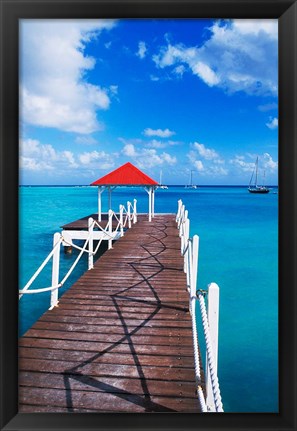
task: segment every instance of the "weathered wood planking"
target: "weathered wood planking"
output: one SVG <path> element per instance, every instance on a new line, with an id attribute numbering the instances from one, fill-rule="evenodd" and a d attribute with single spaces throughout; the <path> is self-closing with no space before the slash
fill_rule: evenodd
<path id="1" fill-rule="evenodd" d="M 193 356 L 191 321 L 188 309 L 188 295 L 186 291 L 186 277 L 183 271 L 183 260 L 180 254 L 180 240 L 173 215 L 157 215 L 150 224 L 145 217 L 140 217 L 138 223 L 132 226 L 121 239 L 114 243 L 113 249 L 105 252 L 95 264 L 94 269 L 85 273 L 60 299 L 58 307 L 45 313 L 19 341 L 19 412 L 199 412 L 199 406 L 195 392 L 195 382 Z"/>

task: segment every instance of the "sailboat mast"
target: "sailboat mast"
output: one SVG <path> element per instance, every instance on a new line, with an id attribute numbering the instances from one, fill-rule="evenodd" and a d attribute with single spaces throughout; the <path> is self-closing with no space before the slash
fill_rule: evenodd
<path id="1" fill-rule="evenodd" d="M 256 171 L 255 184 L 257 187 L 258 170 L 258 158 L 257 156 L 256 163 Z"/>
<path id="2" fill-rule="evenodd" d="M 191 170 L 191 178 L 190 183 L 191 187 L 193 184 L 192 180 L 192 176 L 193 170 Z"/>
<path id="3" fill-rule="evenodd" d="M 160 182 L 159 182 L 161 186 L 162 184 L 162 169 L 160 172 Z"/>

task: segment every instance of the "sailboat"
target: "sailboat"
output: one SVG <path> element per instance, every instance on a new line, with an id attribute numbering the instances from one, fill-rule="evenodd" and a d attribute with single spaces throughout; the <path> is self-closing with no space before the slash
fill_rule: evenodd
<path id="1" fill-rule="evenodd" d="M 252 174 L 249 185 L 248 190 L 250 193 L 254 193 L 263 194 L 269 193 L 269 189 L 265 186 L 264 187 L 264 182 L 263 180 L 263 185 L 258 185 L 258 156 L 255 163 L 255 167 Z M 255 181 L 253 185 L 252 184 L 253 178 L 255 174 Z M 264 178 L 265 176 L 265 171 L 264 173 Z"/>
<path id="2" fill-rule="evenodd" d="M 195 185 L 193 185 L 193 179 L 192 181 L 193 172 L 195 171 L 191 170 L 190 175 L 190 181 L 189 185 L 186 185 L 185 188 L 190 188 L 197 189 L 197 186 Z"/>
<path id="3" fill-rule="evenodd" d="M 162 184 L 162 171 L 160 171 L 160 175 L 159 188 L 164 189 L 168 189 L 168 186 Z"/>

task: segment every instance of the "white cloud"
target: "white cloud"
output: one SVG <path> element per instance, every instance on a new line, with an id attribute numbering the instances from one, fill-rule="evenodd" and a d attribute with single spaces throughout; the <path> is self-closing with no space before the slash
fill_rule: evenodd
<path id="1" fill-rule="evenodd" d="M 264 169 L 274 172 L 275 171 L 278 169 L 278 162 L 273 161 L 272 156 L 268 153 L 264 153 Z"/>
<path id="2" fill-rule="evenodd" d="M 32 171 L 45 171 L 54 170 L 53 166 L 43 161 L 39 161 L 34 159 L 30 157 L 20 156 L 20 167 L 25 170 Z"/>
<path id="3" fill-rule="evenodd" d="M 158 141 L 154 139 L 150 141 L 146 144 L 147 147 L 159 149 L 160 148 L 164 148 L 168 145 L 164 142 Z"/>
<path id="4" fill-rule="evenodd" d="M 167 140 L 169 141 L 161 141 L 154 139 L 151 140 L 144 145 L 150 148 L 157 148 L 155 149 L 165 148 L 169 146 L 176 146 L 181 144 L 181 142 L 177 141 Z"/>
<path id="5" fill-rule="evenodd" d="M 204 168 L 203 164 L 201 160 L 195 160 L 194 163 L 194 165 L 197 170 L 197 171 L 201 172 L 205 169 Z"/>
<path id="6" fill-rule="evenodd" d="M 26 170 L 37 171 L 47 170 L 47 171 L 63 169 L 64 170 L 75 169 L 79 167 L 72 152 L 67 150 L 63 151 L 56 151 L 51 145 L 47 144 L 42 144 L 37 140 L 29 139 L 25 139 L 20 141 L 20 167 Z"/>
<path id="7" fill-rule="evenodd" d="M 165 163 L 171 166 L 177 163 L 176 157 L 164 152 L 160 154 L 157 153 L 156 149 L 152 148 L 144 148 L 136 149 L 133 144 L 125 144 L 122 150 L 122 154 L 129 157 L 133 159 L 140 168 L 149 168 L 157 166 L 163 166 Z"/>
<path id="8" fill-rule="evenodd" d="M 191 166 L 197 170 L 201 175 L 208 176 L 217 177 L 224 176 L 228 174 L 228 170 L 224 167 L 225 161 L 221 159 L 218 153 L 213 149 L 209 149 L 203 144 L 196 142 L 189 146 L 193 149 L 188 152 L 187 156 L 190 162 Z"/>
<path id="9" fill-rule="evenodd" d="M 180 66 L 176 66 L 173 71 L 174 74 L 180 77 L 182 77 L 186 70 L 185 66 L 183 65 L 178 65 Z"/>
<path id="10" fill-rule="evenodd" d="M 208 168 L 208 174 L 214 176 L 225 176 L 229 174 L 229 170 L 221 166 L 213 165 L 209 167 Z"/>
<path id="11" fill-rule="evenodd" d="M 38 140 L 28 139 L 20 140 L 20 165 L 23 170 L 30 171 L 44 171 L 51 172 L 51 175 L 64 176 L 70 173 L 73 177 L 86 176 L 91 173 L 92 170 L 110 169 L 114 167 L 116 158 L 118 157 L 118 153 L 107 153 L 103 151 L 93 151 L 80 153 L 76 155 L 71 151 L 67 150 L 59 151 L 55 150 L 52 145 L 40 143 Z"/>
<path id="12" fill-rule="evenodd" d="M 114 89 L 104 89 L 97 85 L 93 85 L 85 81 L 85 72 L 92 69 L 95 64 L 95 59 L 84 55 L 84 48 L 89 41 L 97 37 L 101 31 L 110 29 L 114 27 L 116 21 L 110 20 L 22 20 L 20 26 L 20 87 L 21 117 L 23 121 L 34 125 L 57 128 L 61 130 L 87 134 L 103 128 L 96 116 L 97 109 L 108 109 L 110 104 L 108 93 L 113 93 Z"/>
<path id="13" fill-rule="evenodd" d="M 244 172 L 251 172 L 254 170 L 255 166 L 255 161 L 251 162 L 249 161 L 245 161 L 245 157 L 236 155 L 235 158 L 230 160 L 230 164 L 231 164 L 238 168 Z"/>
<path id="14" fill-rule="evenodd" d="M 218 158 L 219 156 L 217 152 L 215 150 L 206 148 L 203 144 L 198 144 L 200 143 L 196 142 L 193 145 L 193 147 L 198 151 L 199 155 L 207 160 L 212 160 Z"/>
<path id="15" fill-rule="evenodd" d="M 113 160 L 112 159 L 112 155 L 107 153 L 103 151 L 95 151 L 97 150 L 90 152 L 85 152 L 79 155 L 78 158 L 80 162 L 84 165 L 86 165 L 90 168 L 107 169 L 114 166 Z"/>
<path id="16" fill-rule="evenodd" d="M 210 86 L 213 86 L 219 84 L 220 80 L 220 79 L 216 73 L 205 63 L 200 61 L 196 62 L 198 63 L 193 64 L 192 69 L 193 73 L 199 76 L 204 82 Z"/>
<path id="17" fill-rule="evenodd" d="M 137 156 L 137 153 L 133 144 L 126 144 L 123 149 L 122 152 L 125 155 L 129 157 L 133 157 Z"/>
<path id="18" fill-rule="evenodd" d="M 268 111 L 277 109 L 278 107 L 277 103 L 269 103 L 261 105 L 258 106 L 258 110 L 262 112 L 266 112 Z"/>
<path id="19" fill-rule="evenodd" d="M 275 118 L 270 117 L 269 120 L 268 124 L 267 122 L 266 125 L 267 127 L 272 130 L 277 128 L 278 126 L 278 118 L 273 117 Z"/>
<path id="20" fill-rule="evenodd" d="M 188 70 L 197 76 L 209 86 L 218 86 L 230 93 L 243 91 L 251 95 L 270 95 L 277 96 L 277 78 L 278 48 L 277 44 L 278 34 L 278 25 L 277 20 L 243 20 L 216 21 L 213 26 L 209 28 L 210 36 L 201 47 L 189 47 L 182 44 L 172 45 L 167 39 L 167 46 L 162 47 L 159 53 L 152 57 L 158 68 L 172 67 L 172 73 L 176 75 L 176 68 L 182 65 L 188 66 Z"/>
<path id="21" fill-rule="evenodd" d="M 79 144 L 88 145 L 93 145 L 98 143 L 96 139 L 91 136 L 78 136 L 75 138 L 75 142 Z"/>
<path id="22" fill-rule="evenodd" d="M 255 161 L 257 156 L 252 154 L 247 154 L 246 156 L 236 155 L 235 158 L 231 159 L 229 162 L 242 172 L 252 172 L 255 168 Z M 269 173 L 275 173 L 278 168 L 278 162 L 274 161 L 272 157 L 269 153 L 264 153 L 263 155 L 259 155 L 259 171 L 264 170 Z M 248 160 L 245 159 L 248 158 Z"/>
<path id="23" fill-rule="evenodd" d="M 136 54 L 140 59 L 141 59 L 145 58 L 147 50 L 147 48 L 145 42 L 141 41 L 140 41 L 138 45 L 138 50 Z"/>
<path id="24" fill-rule="evenodd" d="M 163 138 L 171 137 L 171 136 L 175 134 L 175 132 L 170 130 L 167 128 L 163 130 L 161 129 L 157 129 L 155 130 L 150 128 L 146 128 L 143 133 L 147 136 L 157 136 Z"/>

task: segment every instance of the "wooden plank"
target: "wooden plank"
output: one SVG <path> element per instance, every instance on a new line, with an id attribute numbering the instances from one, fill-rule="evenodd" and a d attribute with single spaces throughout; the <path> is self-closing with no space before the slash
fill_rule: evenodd
<path id="1" fill-rule="evenodd" d="M 167 367 L 167 366 L 183 368 L 193 368 L 194 360 L 191 356 L 185 356 L 182 358 L 179 356 L 170 356 L 146 354 L 138 355 L 136 359 L 136 353 L 132 354 L 131 351 L 124 353 L 114 353 L 113 351 L 105 353 L 96 357 L 95 356 L 94 352 L 75 350 L 77 351 L 69 351 L 53 349 L 29 348 L 24 347 L 20 351 L 19 358 L 45 359 L 70 361 L 80 363 L 83 361 L 88 361 L 93 360 L 94 362 L 107 363 L 113 364 L 117 362 L 126 365 L 133 365 L 137 359 L 143 365 L 153 365 Z"/>
<path id="2" fill-rule="evenodd" d="M 151 342 L 158 346 L 160 345 L 169 346 L 173 343 L 176 344 L 181 341 L 180 336 L 170 336 L 169 334 L 166 336 L 153 335 L 143 336 L 135 334 L 127 336 L 125 333 L 122 337 L 118 335 L 98 333 L 94 332 L 90 333 L 85 331 L 83 332 L 75 332 L 72 330 L 68 331 L 66 330 L 62 331 L 62 330 L 57 331 L 49 330 L 30 329 L 27 333 L 27 336 L 34 338 L 44 338 L 58 340 L 76 340 L 98 342 L 106 342 L 112 343 L 121 341 L 123 343 L 129 343 L 129 340 L 132 339 L 134 344 L 150 345 Z M 192 345 L 192 336 L 183 337 L 183 345 Z M 125 339 L 121 338 L 125 337 Z"/>
<path id="3" fill-rule="evenodd" d="M 146 379 L 145 386 L 140 379 L 128 379 L 117 377 L 92 377 L 93 384 L 89 386 L 86 386 L 83 376 L 73 374 L 69 374 L 68 377 L 72 389 L 77 391 L 100 392 L 104 392 L 105 390 L 104 385 L 109 387 L 109 393 L 117 393 L 123 390 L 129 391 L 131 394 L 161 396 L 175 396 L 178 394 L 180 397 L 195 398 L 195 393 L 191 382 L 178 382 L 159 380 L 154 380 Z M 19 381 L 21 386 L 60 389 L 64 389 L 65 385 L 65 377 L 59 374 L 29 372 L 25 371 L 20 374 Z"/>
<path id="4" fill-rule="evenodd" d="M 120 353 L 131 353 L 132 348 L 137 355 L 144 354 L 171 356 L 179 356 L 184 357 L 186 356 L 193 357 L 193 350 L 191 346 L 170 346 L 170 352 L 168 346 L 144 345 L 134 345 L 132 344 L 119 342 L 114 344 L 82 341 L 68 340 L 57 340 L 38 338 L 22 337 L 19 342 L 19 348 L 28 347 L 49 349 L 70 350 L 75 350 L 99 353 L 111 352 Z"/>
<path id="5" fill-rule="evenodd" d="M 43 388 L 20 387 L 20 397 L 23 401 L 23 404 L 48 406 L 62 408 L 68 408 L 70 412 L 73 405 L 77 408 L 89 409 L 94 411 L 109 412 L 114 412 L 123 411 L 132 413 L 151 412 L 192 412 L 198 409 L 198 402 L 196 398 L 154 396 L 140 395 L 142 396 L 132 394 L 128 391 L 123 391 L 116 393 L 102 392 L 94 391 L 90 392 L 84 391 L 77 391 L 70 389 L 63 390 L 47 388 L 45 391 Z M 22 412 L 22 405 L 18 411 Z M 104 387 L 109 385 L 100 385 Z"/>

